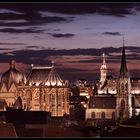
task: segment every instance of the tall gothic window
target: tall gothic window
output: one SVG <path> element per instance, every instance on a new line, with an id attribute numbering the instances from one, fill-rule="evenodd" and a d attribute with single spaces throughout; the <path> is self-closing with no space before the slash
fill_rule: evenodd
<path id="1" fill-rule="evenodd" d="M 121 108 L 124 109 L 125 107 L 125 102 L 122 98 L 121 103 Z"/>
<path id="2" fill-rule="evenodd" d="M 120 109 L 120 113 L 119 113 L 121 118 L 122 116 L 123 118 L 125 106 L 125 102 L 122 98 L 121 102 L 120 106 L 121 104 Z"/>
<path id="3" fill-rule="evenodd" d="M 32 94 L 30 90 L 27 90 L 26 95 L 28 96 L 26 97 L 27 105 L 28 109 L 30 109 L 30 102 L 32 98 Z"/>
<path id="4" fill-rule="evenodd" d="M 55 106 L 55 94 L 52 94 L 52 106 Z"/>
<path id="5" fill-rule="evenodd" d="M 62 94 L 59 93 L 58 96 L 58 106 L 61 106 L 63 101 L 62 100 Z"/>
<path id="6" fill-rule="evenodd" d="M 27 93 L 27 99 L 31 100 L 32 98 L 32 94 L 30 90 L 27 90 L 26 95 Z"/>
<path id="7" fill-rule="evenodd" d="M 126 82 L 125 87 L 126 92 L 127 92 L 128 86 L 128 82 L 127 84 Z"/>
<path id="8" fill-rule="evenodd" d="M 105 119 L 105 112 L 102 112 L 101 117 L 103 119 Z"/>
<path id="9" fill-rule="evenodd" d="M 95 117 L 95 112 L 92 112 L 91 116 L 94 120 L 96 116 Z"/>
<path id="10" fill-rule="evenodd" d="M 122 83 L 121 86 L 122 91 L 124 94 L 124 83 Z"/>

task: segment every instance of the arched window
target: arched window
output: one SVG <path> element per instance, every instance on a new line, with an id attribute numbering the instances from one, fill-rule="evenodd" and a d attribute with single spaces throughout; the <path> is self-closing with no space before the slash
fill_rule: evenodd
<path id="1" fill-rule="evenodd" d="M 55 106 L 55 94 L 52 94 L 52 106 Z"/>
<path id="2" fill-rule="evenodd" d="M 26 93 L 26 98 L 27 110 L 30 110 L 31 108 L 30 104 L 32 99 L 32 92 L 29 90 L 27 90 Z"/>
<path id="3" fill-rule="evenodd" d="M 122 116 L 123 118 L 125 106 L 125 102 L 122 98 L 120 106 L 120 114 L 119 112 L 121 118 Z"/>
<path id="4" fill-rule="evenodd" d="M 102 112 L 101 117 L 103 119 L 105 119 L 105 112 Z"/>
<path id="5" fill-rule="evenodd" d="M 27 99 L 31 100 L 32 98 L 32 94 L 30 90 L 28 90 L 27 89 L 26 94 Z"/>
<path id="6" fill-rule="evenodd" d="M 121 84 L 122 91 L 124 94 L 124 83 Z"/>
<path id="7" fill-rule="evenodd" d="M 121 108 L 124 109 L 125 107 L 125 102 L 122 98 L 121 103 Z"/>
<path id="8" fill-rule="evenodd" d="M 59 107 L 62 106 L 63 98 L 63 96 L 60 92 L 58 95 L 58 105 Z"/>
<path id="9" fill-rule="evenodd" d="M 95 112 L 92 112 L 91 116 L 94 120 L 95 118 Z"/>

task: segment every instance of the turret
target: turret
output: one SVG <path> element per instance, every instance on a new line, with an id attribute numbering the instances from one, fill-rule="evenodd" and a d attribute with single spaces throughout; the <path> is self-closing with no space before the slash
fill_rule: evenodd
<path id="1" fill-rule="evenodd" d="M 105 58 L 105 54 L 103 52 L 103 62 L 100 69 L 100 75 L 101 73 L 100 81 L 102 87 L 105 81 L 106 81 L 107 73 L 107 68 Z"/>

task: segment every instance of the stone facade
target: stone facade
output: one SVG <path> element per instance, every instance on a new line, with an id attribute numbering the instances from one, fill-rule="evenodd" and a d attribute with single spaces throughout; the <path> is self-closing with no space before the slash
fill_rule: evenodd
<path id="1" fill-rule="evenodd" d="M 106 75 L 105 72 L 106 74 L 105 70 L 107 71 L 107 69 L 105 69 L 103 69 L 103 65 L 104 63 L 105 67 L 106 68 L 105 59 L 103 56 L 103 62 L 102 66 L 101 64 L 101 75 L 100 82 L 98 79 L 95 83 L 94 90 L 96 86 L 96 91 L 97 92 L 93 93 L 93 97 L 90 98 L 89 101 L 86 111 L 86 119 L 102 119 L 101 114 L 104 113 L 104 117 L 107 119 L 111 118 L 113 112 L 113 116 L 115 116 L 115 120 L 119 119 L 130 118 L 133 116 L 131 115 L 136 115 L 140 114 L 140 87 L 139 89 L 140 82 L 140 78 L 130 78 L 129 73 L 127 67 L 125 51 L 124 42 L 123 43 L 122 56 L 121 60 L 120 75 L 116 78 L 104 76 L 102 75 Z"/>
<path id="2" fill-rule="evenodd" d="M 9 70 L 5 72 L 2 76 L 1 80 L 0 93 L 0 99 L 2 99 L 5 101 L 5 105 L 3 109 L 0 110 L 4 110 L 8 107 L 10 107 L 16 109 L 22 109 L 26 111 L 42 111 L 51 112 L 51 116 L 62 116 L 66 114 L 69 114 L 69 99 L 70 89 L 68 83 L 67 83 L 60 78 L 55 69 L 54 66 L 48 67 L 36 67 L 32 66 L 31 70 L 28 75 L 25 81 L 22 79 L 25 78 L 15 67 L 15 64 L 12 64 L 12 68 L 10 64 L 10 66 Z M 17 79 L 20 77 L 21 80 Z"/>

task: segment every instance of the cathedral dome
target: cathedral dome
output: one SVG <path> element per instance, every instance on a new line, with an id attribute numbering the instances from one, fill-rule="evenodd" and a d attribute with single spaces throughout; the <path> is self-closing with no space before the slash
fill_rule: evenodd
<path id="1" fill-rule="evenodd" d="M 25 83 L 26 78 L 25 77 L 22 73 L 15 68 L 15 62 L 13 59 L 10 63 L 10 67 L 9 70 L 8 70 L 5 72 L 3 74 L 1 78 L 1 83 L 5 83 L 8 88 L 9 88 L 12 83 L 15 83 L 17 85 L 21 83 Z"/>
<path id="2" fill-rule="evenodd" d="M 54 68 L 52 66 L 52 68 L 45 82 L 45 85 L 50 86 L 64 86 L 64 82 L 60 77 Z"/>

